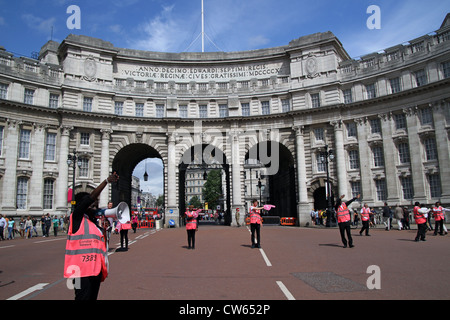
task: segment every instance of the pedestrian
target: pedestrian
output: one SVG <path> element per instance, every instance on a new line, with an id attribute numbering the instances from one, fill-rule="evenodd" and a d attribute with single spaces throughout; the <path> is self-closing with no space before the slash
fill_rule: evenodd
<path id="1" fill-rule="evenodd" d="M 358 196 L 346 202 L 341 201 L 345 196 L 344 194 L 336 200 L 335 208 L 337 215 L 338 224 L 342 241 L 344 246 L 342 247 L 347 248 L 347 240 L 345 237 L 345 233 L 347 234 L 348 242 L 350 248 L 354 247 L 352 238 L 351 233 L 351 218 L 350 211 L 347 207 L 354 201 L 360 198 L 359 193 Z"/>
<path id="2" fill-rule="evenodd" d="M 414 218 L 417 225 L 417 234 L 415 240 L 417 243 L 420 239 L 422 241 L 426 241 L 425 236 L 428 228 L 427 226 L 427 222 L 428 212 L 431 210 L 426 208 L 424 204 L 420 204 L 419 202 L 415 202 L 414 213 Z"/>
<path id="3" fill-rule="evenodd" d="M 13 218 L 11 217 L 8 222 L 8 238 L 6 239 L 11 240 L 15 239 L 14 238 L 14 230 L 15 222 Z"/>
<path id="4" fill-rule="evenodd" d="M 131 224 L 132 222 L 132 228 L 134 232 L 135 234 L 136 232 L 136 231 L 138 223 L 138 217 L 136 213 L 134 213 L 132 217 Z"/>
<path id="5" fill-rule="evenodd" d="M 235 216 L 237 227 L 240 227 L 240 208 L 236 208 Z"/>
<path id="6" fill-rule="evenodd" d="M 394 216 L 397 221 L 398 226 L 398 230 L 402 230 L 403 226 L 402 225 L 403 214 L 403 210 L 397 203 L 394 212 Z"/>
<path id="7" fill-rule="evenodd" d="M 405 230 L 410 230 L 410 223 L 409 225 L 410 217 L 410 213 L 407 207 L 403 207 L 403 226 Z"/>
<path id="8" fill-rule="evenodd" d="M 370 216 L 371 210 L 368 205 L 369 204 L 365 203 L 360 212 L 362 224 L 362 228 L 359 233 L 361 236 L 364 230 L 365 231 L 365 235 L 370 237 L 369 230 Z"/>
<path id="9" fill-rule="evenodd" d="M 46 237 L 46 232 L 45 234 L 46 229 L 45 224 L 45 215 L 42 215 L 41 220 L 41 225 L 42 233 L 43 237 Z"/>
<path id="10" fill-rule="evenodd" d="M 258 202 L 255 198 L 252 202 L 252 207 L 251 205 L 249 215 L 250 219 L 251 237 L 252 248 L 261 248 L 260 241 L 260 228 L 262 223 L 262 219 L 260 214 L 263 207 L 258 207 Z M 256 244 L 255 241 L 255 232 L 256 234 Z"/>
<path id="11" fill-rule="evenodd" d="M 114 172 L 91 192 L 91 194 L 85 196 L 78 202 L 70 218 L 66 248 L 64 272 L 64 277 L 73 279 L 75 294 L 75 300 L 96 300 L 99 292 L 101 282 L 105 280 L 108 274 L 108 251 L 106 238 L 103 230 L 97 223 L 96 214 L 98 210 L 98 197 L 107 184 L 118 180 L 119 176 Z"/>
<path id="12" fill-rule="evenodd" d="M 386 228 L 385 230 L 389 231 L 391 227 L 391 210 L 386 201 L 382 210 L 383 218 L 383 222 Z"/>
<path id="13" fill-rule="evenodd" d="M 32 229 L 31 233 L 33 233 L 33 230 L 36 235 L 35 236 L 36 238 L 38 235 L 38 233 L 36 227 L 37 221 L 36 217 L 33 216 L 31 220 L 32 220 Z"/>
<path id="14" fill-rule="evenodd" d="M 120 235 L 120 245 L 122 246 L 115 251 L 128 251 L 128 230 L 132 229 L 131 228 L 131 224 L 130 221 L 125 222 L 127 223 L 122 223 L 119 221 L 117 221 L 117 227 L 119 231 Z M 125 246 L 124 244 L 125 242 Z"/>
<path id="15" fill-rule="evenodd" d="M 58 230 L 59 226 L 59 220 L 56 215 L 55 215 L 52 221 L 53 222 L 53 226 L 54 236 L 57 237 Z"/>
<path id="16" fill-rule="evenodd" d="M 186 222 L 186 226 L 188 242 L 188 249 L 195 249 L 195 237 L 197 229 L 197 225 L 198 211 L 194 211 L 194 209 L 193 205 L 189 205 L 188 209 L 185 213 Z"/>
<path id="17" fill-rule="evenodd" d="M 7 226 L 7 222 L 5 218 L 0 213 L 0 237 L 2 241 L 5 240 L 4 235 L 4 231 L 6 230 Z"/>
<path id="18" fill-rule="evenodd" d="M 25 224 L 26 222 L 24 217 L 21 217 L 19 224 L 19 233 L 22 239 L 24 238 L 25 232 Z"/>
<path id="19" fill-rule="evenodd" d="M 440 229 L 439 233 L 440 235 L 444 235 L 444 229 L 445 211 L 450 211 L 450 209 L 445 208 L 441 206 L 440 202 L 438 201 L 432 209 L 434 220 L 435 218 L 435 226 L 434 235 L 437 235 L 438 231 L 438 227 Z M 447 234 L 447 230 L 445 230 L 446 235 Z"/>
<path id="20" fill-rule="evenodd" d="M 32 237 L 32 225 L 31 216 L 28 216 L 25 222 L 25 237 L 28 239 Z"/>
<path id="21" fill-rule="evenodd" d="M 52 221 L 52 220 L 49 213 L 46 213 L 48 214 L 44 217 L 45 229 L 45 236 L 48 237 L 49 237 L 49 233 Z"/>

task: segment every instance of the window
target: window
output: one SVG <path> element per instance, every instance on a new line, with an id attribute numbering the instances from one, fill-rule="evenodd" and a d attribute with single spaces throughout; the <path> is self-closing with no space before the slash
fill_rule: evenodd
<path id="1" fill-rule="evenodd" d="M 324 141 L 324 129 L 322 128 L 316 128 L 315 130 L 314 128 L 314 132 L 315 140 L 318 141 Z"/>
<path id="2" fill-rule="evenodd" d="M 349 104 L 347 103 L 351 103 L 353 102 L 352 91 L 351 89 L 347 89 L 343 91 L 344 97 L 344 103 Z"/>
<path id="3" fill-rule="evenodd" d="M 351 187 L 352 197 L 355 198 L 362 193 L 361 190 L 361 183 L 362 182 L 358 181 L 351 182 Z"/>
<path id="4" fill-rule="evenodd" d="M 409 147 L 408 143 L 401 143 L 398 145 L 399 159 L 400 163 L 402 164 L 409 163 L 410 161 L 410 156 Z"/>
<path id="5" fill-rule="evenodd" d="M 374 167 L 383 167 L 384 165 L 384 158 L 383 151 L 382 147 L 380 147 L 376 146 L 378 147 L 373 147 L 372 152 L 373 150 L 374 163 Z"/>
<path id="6" fill-rule="evenodd" d="M 50 94 L 49 101 L 49 107 L 54 109 L 58 108 L 59 102 L 59 95 L 55 94 Z"/>
<path id="7" fill-rule="evenodd" d="M 208 89 L 207 83 L 200 83 L 199 86 L 199 91 L 207 91 Z"/>
<path id="8" fill-rule="evenodd" d="M 250 116 L 250 104 L 248 103 L 243 103 L 241 104 L 242 110 L 242 116 Z"/>
<path id="9" fill-rule="evenodd" d="M 450 78 L 450 61 L 448 61 L 443 63 L 442 64 L 443 71 L 444 75 L 444 78 Z"/>
<path id="10" fill-rule="evenodd" d="M 144 104 L 142 103 L 136 103 L 135 106 L 135 116 L 138 117 L 143 117 L 144 115 Z"/>
<path id="11" fill-rule="evenodd" d="M 1 83 L 0 84 L 0 98 L 3 99 L 7 99 L 7 95 L 8 85 Z"/>
<path id="12" fill-rule="evenodd" d="M 413 199 L 414 193 L 412 179 L 411 177 L 402 177 L 404 178 L 400 178 L 402 189 L 403 194 L 403 198 L 406 200 L 410 200 Z"/>
<path id="13" fill-rule="evenodd" d="M 348 151 L 349 161 L 349 168 L 355 170 L 353 169 L 358 169 L 360 168 L 359 161 L 359 155 L 358 150 L 353 149 Z"/>
<path id="14" fill-rule="evenodd" d="M 395 114 L 394 117 L 394 119 L 396 130 L 403 130 L 407 128 L 406 122 L 406 118 L 405 114 Z"/>
<path id="15" fill-rule="evenodd" d="M 366 86 L 367 95 L 367 99 L 372 99 L 377 97 L 377 94 L 375 84 L 370 84 Z"/>
<path id="16" fill-rule="evenodd" d="M 46 136 L 45 155 L 45 160 L 48 161 L 55 161 L 56 157 L 56 133 L 52 133 L 48 132 Z"/>
<path id="17" fill-rule="evenodd" d="M 320 101 L 320 97 L 319 93 L 315 93 L 317 94 L 311 94 L 311 98 L 312 108 L 319 108 L 321 106 Z"/>
<path id="18" fill-rule="evenodd" d="M 428 176 L 429 183 L 430 189 L 430 193 L 431 197 L 436 198 L 440 198 L 442 194 L 441 189 L 441 184 L 439 174 L 433 174 Z"/>
<path id="19" fill-rule="evenodd" d="M 400 78 L 398 77 L 396 78 L 390 79 L 391 92 L 393 93 L 397 93 L 401 91 L 400 80 Z"/>
<path id="20" fill-rule="evenodd" d="M 31 131 L 29 130 L 21 129 L 20 133 L 19 152 L 19 158 L 22 159 L 29 159 L 30 145 Z"/>
<path id="21" fill-rule="evenodd" d="M 226 104 L 220 104 L 219 107 L 219 113 L 221 118 L 224 118 L 229 116 L 229 112 L 228 105 Z"/>
<path id="22" fill-rule="evenodd" d="M 50 179 L 45 179 L 44 182 L 43 201 L 43 209 L 53 209 L 53 204 L 54 184 L 54 180 Z"/>
<path id="23" fill-rule="evenodd" d="M 414 73 L 416 81 L 417 86 L 419 87 L 427 84 L 428 83 L 427 78 L 427 76 L 424 70 L 419 70 Z"/>
<path id="24" fill-rule="evenodd" d="M 116 101 L 115 103 L 115 107 L 114 111 L 116 115 L 123 115 L 123 104 L 125 104 L 121 101 Z"/>
<path id="25" fill-rule="evenodd" d="M 165 114 L 165 108 L 164 104 L 157 104 L 156 107 L 156 117 L 159 118 L 164 118 Z"/>
<path id="26" fill-rule="evenodd" d="M 378 119 L 372 119 L 370 120 L 371 132 L 373 134 L 381 134 L 381 123 L 380 119 L 376 118 Z"/>
<path id="27" fill-rule="evenodd" d="M 290 104 L 290 100 L 288 99 L 283 99 L 281 100 L 282 108 L 282 112 L 289 112 L 291 109 Z"/>
<path id="28" fill-rule="evenodd" d="M 17 186 L 16 203 L 17 209 L 26 209 L 27 199 L 28 183 L 28 179 L 23 177 L 19 177 L 17 181 Z"/>
<path id="29" fill-rule="evenodd" d="M 80 134 L 80 145 L 82 145 L 89 146 L 90 144 L 90 134 L 88 133 L 83 132 L 81 133 Z"/>
<path id="30" fill-rule="evenodd" d="M 357 137 L 357 130 L 356 123 L 352 122 L 346 124 L 347 130 L 347 137 Z"/>
<path id="31" fill-rule="evenodd" d="M 435 138 L 429 138 L 424 140 L 424 144 L 426 155 L 426 157 L 427 161 L 436 160 L 437 160 L 437 150 Z"/>
<path id="32" fill-rule="evenodd" d="M 379 180 L 375 180 L 376 187 L 377 199 L 379 201 L 385 201 L 387 198 L 387 192 L 386 183 L 385 179 L 381 179 Z"/>
<path id="33" fill-rule="evenodd" d="M 325 172 L 326 170 L 326 159 L 325 161 L 326 155 L 323 153 L 318 153 L 316 154 L 317 172 Z"/>
<path id="34" fill-rule="evenodd" d="M 89 177 L 89 159 L 87 158 L 80 158 L 80 161 L 81 165 L 79 169 L 79 177 L 83 177 L 85 178 Z"/>
<path id="35" fill-rule="evenodd" d="M 432 109 L 430 108 L 425 108 L 420 110 L 419 115 L 420 122 L 422 126 L 431 125 L 432 127 L 433 123 L 433 118 Z"/>
<path id="36" fill-rule="evenodd" d="M 179 108 L 179 116 L 182 118 L 187 118 L 188 116 L 188 106 L 186 105 L 180 105 Z"/>
<path id="37" fill-rule="evenodd" d="M 25 89 L 24 94 L 24 103 L 29 104 L 33 104 L 34 96 L 34 94 L 35 90 L 29 89 Z"/>
<path id="38" fill-rule="evenodd" d="M 269 115 L 270 113 L 270 102 L 268 101 L 263 101 L 262 104 L 262 114 L 265 115 Z"/>
<path id="39" fill-rule="evenodd" d="M 92 110 L 92 106 L 93 98 L 88 97 L 84 97 L 83 102 L 83 111 L 86 112 L 91 112 Z"/>
<path id="40" fill-rule="evenodd" d="M 200 105 L 199 108 L 199 117 L 202 118 L 207 118 L 208 116 L 208 109 L 207 105 Z"/>

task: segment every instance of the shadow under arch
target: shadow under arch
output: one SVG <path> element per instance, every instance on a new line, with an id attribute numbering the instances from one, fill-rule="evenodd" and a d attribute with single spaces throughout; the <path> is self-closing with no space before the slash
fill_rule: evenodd
<path id="1" fill-rule="evenodd" d="M 296 196 L 296 187 L 295 180 L 296 174 L 294 157 L 287 147 L 280 143 L 275 141 L 263 141 L 258 143 L 249 149 L 245 157 L 245 162 L 261 163 L 262 167 L 267 171 L 266 177 L 268 181 L 269 194 L 268 203 L 275 206 L 269 213 L 270 216 L 288 217 L 297 217 Z"/>
<path id="2" fill-rule="evenodd" d="M 213 165 L 220 165 L 225 172 L 226 194 L 226 209 L 224 217 L 224 223 L 226 226 L 230 226 L 232 221 L 231 210 L 230 172 L 230 166 L 224 153 L 220 148 L 209 144 L 199 144 L 191 147 L 184 152 L 179 165 L 179 205 L 180 221 L 186 209 L 185 191 L 186 172 L 190 164 L 207 167 Z"/>
<path id="3" fill-rule="evenodd" d="M 114 158 L 112 165 L 112 172 L 116 172 L 119 176 L 119 180 L 117 183 L 113 183 L 111 189 L 111 200 L 114 206 L 123 201 L 127 203 L 131 209 L 132 174 L 134 169 L 142 160 L 149 158 L 157 158 L 162 160 L 162 158 L 158 151 L 149 145 L 138 143 L 134 144 L 131 144 L 124 147 L 118 152 Z"/>

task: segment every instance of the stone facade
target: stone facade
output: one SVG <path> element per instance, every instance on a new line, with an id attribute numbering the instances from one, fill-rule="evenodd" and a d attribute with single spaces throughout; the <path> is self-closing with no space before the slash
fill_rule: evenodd
<path id="1" fill-rule="evenodd" d="M 101 195 L 100 206 L 108 202 L 131 201 L 131 172 L 141 160 L 150 157 L 161 158 L 164 164 L 166 221 L 172 218 L 178 223 L 180 211 L 184 211 L 184 177 L 187 166 L 198 161 L 222 165 L 226 178 L 228 211 L 225 222 L 232 225 L 236 208 L 243 212 L 245 200 L 245 162 L 254 158 L 266 167 L 270 202 L 277 205 L 276 215 L 297 217 L 300 225 L 308 224 L 310 210 L 321 203 L 326 177 L 323 155 L 327 145 L 336 157 L 330 164 L 330 182 L 333 195 L 362 193 L 362 202 L 378 207 L 385 203 L 411 206 L 416 201 L 431 204 L 438 200 L 450 205 L 450 184 L 446 181 L 450 175 L 450 19 L 448 15 L 440 29 L 434 33 L 356 60 L 349 57 L 339 40 L 330 32 L 314 34 L 297 39 L 282 47 L 234 53 L 159 53 L 117 48 L 109 42 L 84 36 L 69 35 L 61 44 L 51 41 L 43 46 L 38 60 L 15 57 L 4 49 L 0 55 L 0 211 L 8 215 L 36 214 L 64 214 L 68 212 L 67 189 L 74 188 L 76 193 L 89 192 L 113 170 L 119 172 L 120 180 Z M 73 187 L 72 169 L 66 161 L 74 149 L 81 160 Z"/>

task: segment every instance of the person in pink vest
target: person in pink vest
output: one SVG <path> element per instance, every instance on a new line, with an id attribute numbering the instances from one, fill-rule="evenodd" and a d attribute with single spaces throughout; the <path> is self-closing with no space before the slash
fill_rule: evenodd
<path id="1" fill-rule="evenodd" d="M 263 208 L 264 210 L 264 207 L 257 207 L 259 202 L 255 199 L 254 199 L 250 208 L 250 212 L 249 213 L 250 217 L 251 237 L 252 248 L 261 248 L 260 241 L 260 228 L 262 223 L 262 219 L 260 213 Z M 256 234 L 256 239 L 257 245 L 255 242 L 255 232 Z"/>
<path id="2" fill-rule="evenodd" d="M 438 227 L 440 229 L 439 233 L 440 235 L 444 235 L 444 231 L 445 225 L 444 227 L 445 215 L 445 211 L 450 211 L 450 209 L 445 208 L 441 206 L 440 202 L 436 202 L 434 207 L 432 208 L 433 216 L 435 220 L 435 226 L 434 235 L 437 235 L 438 231 Z M 447 233 L 447 231 L 445 228 L 445 233 Z"/>
<path id="3" fill-rule="evenodd" d="M 107 255 L 108 251 L 107 240 L 104 229 L 99 226 L 97 220 L 96 215 L 98 207 L 98 197 L 102 191 L 109 183 L 118 181 L 119 177 L 115 172 L 92 191 L 90 195 L 86 195 L 76 206 L 70 217 L 70 224 L 68 230 L 68 236 L 66 244 L 64 271 L 64 277 L 72 279 L 75 291 L 75 300 L 96 300 L 98 295 L 100 285 L 106 278 L 108 274 L 108 259 Z"/>
<path id="4" fill-rule="evenodd" d="M 362 228 L 359 233 L 361 236 L 364 230 L 365 231 L 365 235 L 370 237 L 369 230 L 370 216 L 371 210 L 368 205 L 369 204 L 365 203 L 360 212 L 362 224 Z"/>
<path id="5" fill-rule="evenodd" d="M 347 248 L 347 242 L 350 248 L 354 247 L 352 238 L 351 233 L 351 216 L 348 207 L 355 200 L 360 198 L 360 195 L 346 202 L 341 201 L 346 195 L 342 195 L 341 197 L 337 199 L 335 206 L 336 213 L 342 242 L 343 242 L 344 248 Z M 345 237 L 345 233 L 347 234 L 348 242 Z"/>
<path id="6" fill-rule="evenodd" d="M 186 222 L 186 226 L 188 241 L 188 249 L 195 249 L 195 235 L 198 228 L 197 225 L 198 211 L 200 210 L 194 211 L 193 205 L 189 205 L 188 209 L 185 213 Z"/>
<path id="7" fill-rule="evenodd" d="M 419 202 L 415 202 L 415 205 L 413 210 L 414 216 L 415 221 L 417 226 L 417 234 L 415 240 L 417 243 L 420 239 L 422 241 L 426 241 L 425 236 L 428 228 L 427 225 L 427 219 L 430 209 L 426 208 L 424 204 L 420 204 Z"/>

